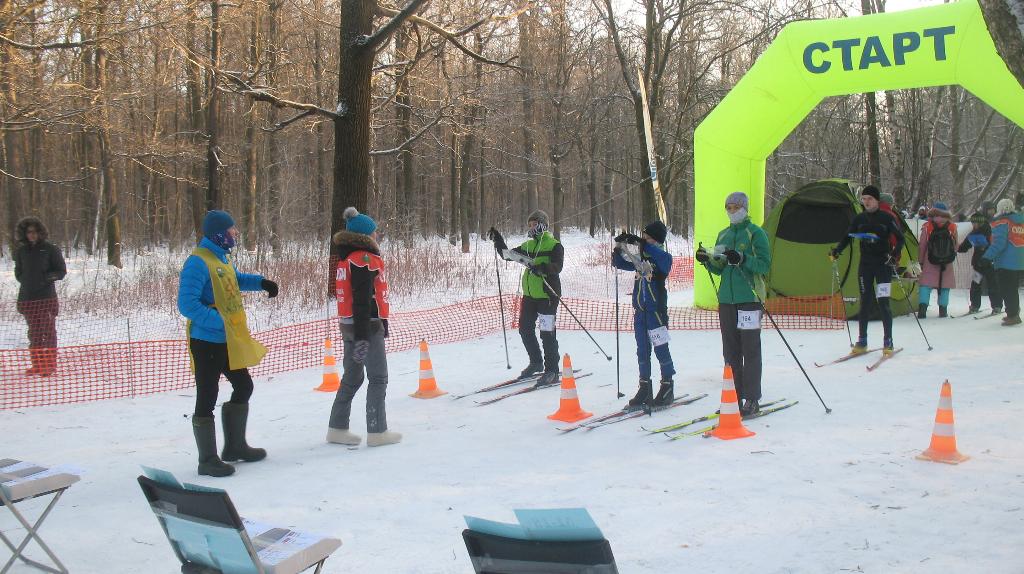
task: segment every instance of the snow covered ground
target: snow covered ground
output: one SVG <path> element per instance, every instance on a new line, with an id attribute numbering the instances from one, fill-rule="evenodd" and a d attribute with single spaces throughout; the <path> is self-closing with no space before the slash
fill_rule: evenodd
<path id="1" fill-rule="evenodd" d="M 674 332 L 671 345 L 678 370 L 677 393 L 709 393 L 708 399 L 645 419 L 560 436 L 546 416 L 557 409 L 558 390 L 547 389 L 484 407 L 446 396 L 426 401 L 407 397 L 417 385 L 417 352 L 392 354 L 389 417 L 392 428 L 406 434 L 403 444 L 381 448 L 349 448 L 323 443 L 332 396 L 311 391 L 321 378 L 318 368 L 258 381 L 249 425 L 251 442 L 270 451 L 266 462 L 239 465 L 236 475 L 226 479 L 198 478 L 189 420 L 194 398 L 191 392 L 7 412 L 0 414 L 0 432 L 9 438 L 3 455 L 52 464 L 75 464 L 87 469 L 82 482 L 72 487 L 40 531 L 73 573 L 177 573 L 177 562 L 135 482 L 141 464 L 165 468 L 187 481 L 227 488 L 243 516 L 339 536 L 344 544 L 326 564 L 326 573 L 464 573 L 473 571 L 460 535 L 466 514 L 513 522 L 512 508 L 586 507 L 608 537 L 622 573 L 1024 572 L 1024 402 L 1019 400 L 1024 381 L 1020 360 L 1024 329 L 1000 327 L 999 319 L 927 319 L 923 323 L 936 350 L 928 352 L 912 317 L 896 321 L 896 343 L 906 349 L 874 373 L 866 373 L 864 358 L 825 368 L 812 366 L 846 352 L 844 331 L 785 332 L 833 413 L 827 416 L 775 332 L 765 331 L 765 398 L 800 399 L 796 407 L 747 423 L 757 436 L 735 442 L 696 438 L 672 442 L 639 432 L 640 425 L 660 424 L 713 412 L 718 406 L 722 362 L 717 332 Z M 500 333 L 477 341 L 431 348 L 438 385 L 455 395 L 508 377 Z M 577 382 L 583 407 L 598 414 L 617 408 L 614 362 L 605 362 L 582 332 L 564 332 L 558 338 L 575 366 L 595 373 Z M 952 381 L 958 445 L 972 459 L 956 467 L 914 460 L 928 444 L 942 380 Z M 636 377 L 632 335 L 622 334 L 622 391 L 632 395 Z M 508 333 L 514 368 L 520 368 L 525 356 L 514 332 Z M 615 349 L 613 333 L 594 333 L 606 351 Z M 5 512 L 0 524 L 9 537 L 14 534 L 12 518 Z M 361 403 L 354 408 L 353 429 L 362 433 Z M 957 291 L 951 309 L 962 313 L 968 305 Z M 34 516 L 44 504 L 33 500 L 22 505 Z M 880 342 L 880 324 L 871 325 L 872 343 Z M 11 572 L 36 572 L 18 565 Z"/>

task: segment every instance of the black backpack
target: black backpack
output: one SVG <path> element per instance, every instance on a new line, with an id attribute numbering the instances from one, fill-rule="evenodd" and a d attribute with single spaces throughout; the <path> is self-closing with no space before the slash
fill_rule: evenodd
<path id="1" fill-rule="evenodd" d="M 927 257 L 929 262 L 935 265 L 945 266 L 955 261 L 957 255 L 956 250 L 956 246 L 948 225 L 941 227 L 934 227 L 929 235 L 927 249 Z"/>

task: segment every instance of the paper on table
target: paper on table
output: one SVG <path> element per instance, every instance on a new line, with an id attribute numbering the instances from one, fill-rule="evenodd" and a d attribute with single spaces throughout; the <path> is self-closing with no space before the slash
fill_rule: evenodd
<path id="1" fill-rule="evenodd" d="M 600 540 L 604 539 L 603 534 L 585 508 L 567 508 L 563 509 L 519 509 L 513 510 L 520 523 L 527 533 L 530 539 L 553 541 L 579 541 Z"/>
<path id="2" fill-rule="evenodd" d="M 481 533 L 509 538 L 525 540 L 529 539 L 528 533 L 521 525 L 499 522 L 472 516 L 464 515 L 464 518 L 469 529 Z"/>

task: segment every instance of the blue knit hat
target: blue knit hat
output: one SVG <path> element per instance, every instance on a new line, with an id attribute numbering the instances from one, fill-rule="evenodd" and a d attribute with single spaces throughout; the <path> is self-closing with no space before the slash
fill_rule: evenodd
<path id="1" fill-rule="evenodd" d="M 366 235 L 370 235 L 376 230 L 377 226 L 376 222 L 370 217 L 364 214 L 359 213 L 355 207 L 349 207 L 344 210 L 343 216 L 346 222 L 346 230 L 352 232 Z"/>
<path id="2" fill-rule="evenodd" d="M 235 222 L 229 213 L 219 210 L 212 210 L 207 212 L 202 223 L 202 231 L 204 236 L 214 241 L 215 236 L 223 233 L 235 226 Z"/>

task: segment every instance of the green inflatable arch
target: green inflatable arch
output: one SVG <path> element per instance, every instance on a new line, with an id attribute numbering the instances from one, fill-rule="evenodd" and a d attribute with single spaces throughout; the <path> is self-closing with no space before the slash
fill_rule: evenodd
<path id="1" fill-rule="evenodd" d="M 997 53 L 976 0 L 963 1 L 901 12 L 840 19 L 797 22 L 787 25 L 746 75 L 695 131 L 695 241 L 713 246 L 719 231 L 728 225 L 723 198 L 740 189 L 750 195 L 750 216 L 759 224 L 764 216 L 765 161 L 767 157 L 825 97 L 885 90 L 959 84 L 1018 125 L 1024 126 L 1024 91 Z M 695 305 L 706 308 L 717 307 L 717 297 L 706 273 L 695 273 Z"/>

